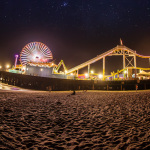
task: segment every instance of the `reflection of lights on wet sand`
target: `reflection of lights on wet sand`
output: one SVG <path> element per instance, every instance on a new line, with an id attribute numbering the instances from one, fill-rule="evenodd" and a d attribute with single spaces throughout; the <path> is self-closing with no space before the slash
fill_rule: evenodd
<path id="1" fill-rule="evenodd" d="M 22 89 L 22 88 L 10 85 L 3 83 L 0 82 L 0 90 L 4 90 L 8 91 L 6 90 L 13 91 L 31 91 L 27 89 Z"/>

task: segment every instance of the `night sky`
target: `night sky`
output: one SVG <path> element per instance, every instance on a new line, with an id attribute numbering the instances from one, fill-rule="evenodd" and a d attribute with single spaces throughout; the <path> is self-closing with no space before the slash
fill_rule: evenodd
<path id="1" fill-rule="evenodd" d="M 150 0 L 0 0 L 0 64 L 3 65 L 7 63 L 14 64 L 14 54 L 20 54 L 22 49 L 27 43 L 35 41 L 42 42 L 48 46 L 51 50 L 56 64 L 62 59 L 63 59 L 68 69 L 86 61 L 114 47 L 120 43 L 120 37 L 123 40 L 123 44 L 132 49 L 137 51 L 139 54 L 150 55 Z M 122 58 L 114 57 L 115 58 L 109 57 L 105 67 L 107 67 L 106 72 L 107 74 L 112 69 L 122 69 Z M 102 63 L 100 62 L 94 65 L 102 67 Z"/>

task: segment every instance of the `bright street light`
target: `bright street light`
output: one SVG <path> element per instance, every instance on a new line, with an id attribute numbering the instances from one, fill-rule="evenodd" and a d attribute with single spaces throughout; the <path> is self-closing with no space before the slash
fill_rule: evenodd
<path id="1" fill-rule="evenodd" d="M 124 73 L 126 74 L 127 72 L 125 69 Z"/>
<path id="2" fill-rule="evenodd" d="M 6 65 L 7 70 L 10 66 L 11 65 Z"/>
<path id="3" fill-rule="evenodd" d="M 88 74 L 86 72 L 85 75 L 86 79 L 88 76 Z"/>
<path id="4" fill-rule="evenodd" d="M 92 70 L 91 73 L 92 74 L 95 72 Z"/>
<path id="5" fill-rule="evenodd" d="M 101 79 L 103 76 L 104 75 L 100 74 L 97 76 Z"/>

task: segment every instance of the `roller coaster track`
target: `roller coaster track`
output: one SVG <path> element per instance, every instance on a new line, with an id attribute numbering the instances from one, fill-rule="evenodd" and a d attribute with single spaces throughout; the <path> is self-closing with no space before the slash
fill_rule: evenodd
<path id="1" fill-rule="evenodd" d="M 150 56 L 143 56 L 145 55 L 136 54 L 136 56 L 143 58 L 150 58 Z"/>
<path id="2" fill-rule="evenodd" d="M 135 53 L 137 52 L 123 45 L 117 45 L 116 47 L 105 52 L 99 55 L 98 55 L 95 57 L 75 67 L 68 70 L 67 73 L 68 74 L 72 72 L 76 71 L 89 65 L 96 62 L 97 61 L 107 56 L 118 55 L 124 55 L 133 56 L 137 56 L 143 58 L 150 58 L 150 56 L 145 56 Z"/>

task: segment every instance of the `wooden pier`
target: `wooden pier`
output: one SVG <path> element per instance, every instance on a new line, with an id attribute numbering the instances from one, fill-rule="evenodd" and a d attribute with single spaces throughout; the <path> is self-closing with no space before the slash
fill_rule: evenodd
<path id="1" fill-rule="evenodd" d="M 0 71 L 0 78 L 3 83 L 7 83 L 8 84 L 17 86 L 29 89 L 43 90 L 52 91 L 57 91 L 76 90 L 136 90 L 137 85 L 138 86 L 138 90 L 143 90 L 150 89 L 150 80 L 126 80 L 110 81 L 92 80 L 81 80 L 65 79 L 49 78 L 36 76 L 32 76 L 28 75 L 11 73 L 3 71 Z"/>

